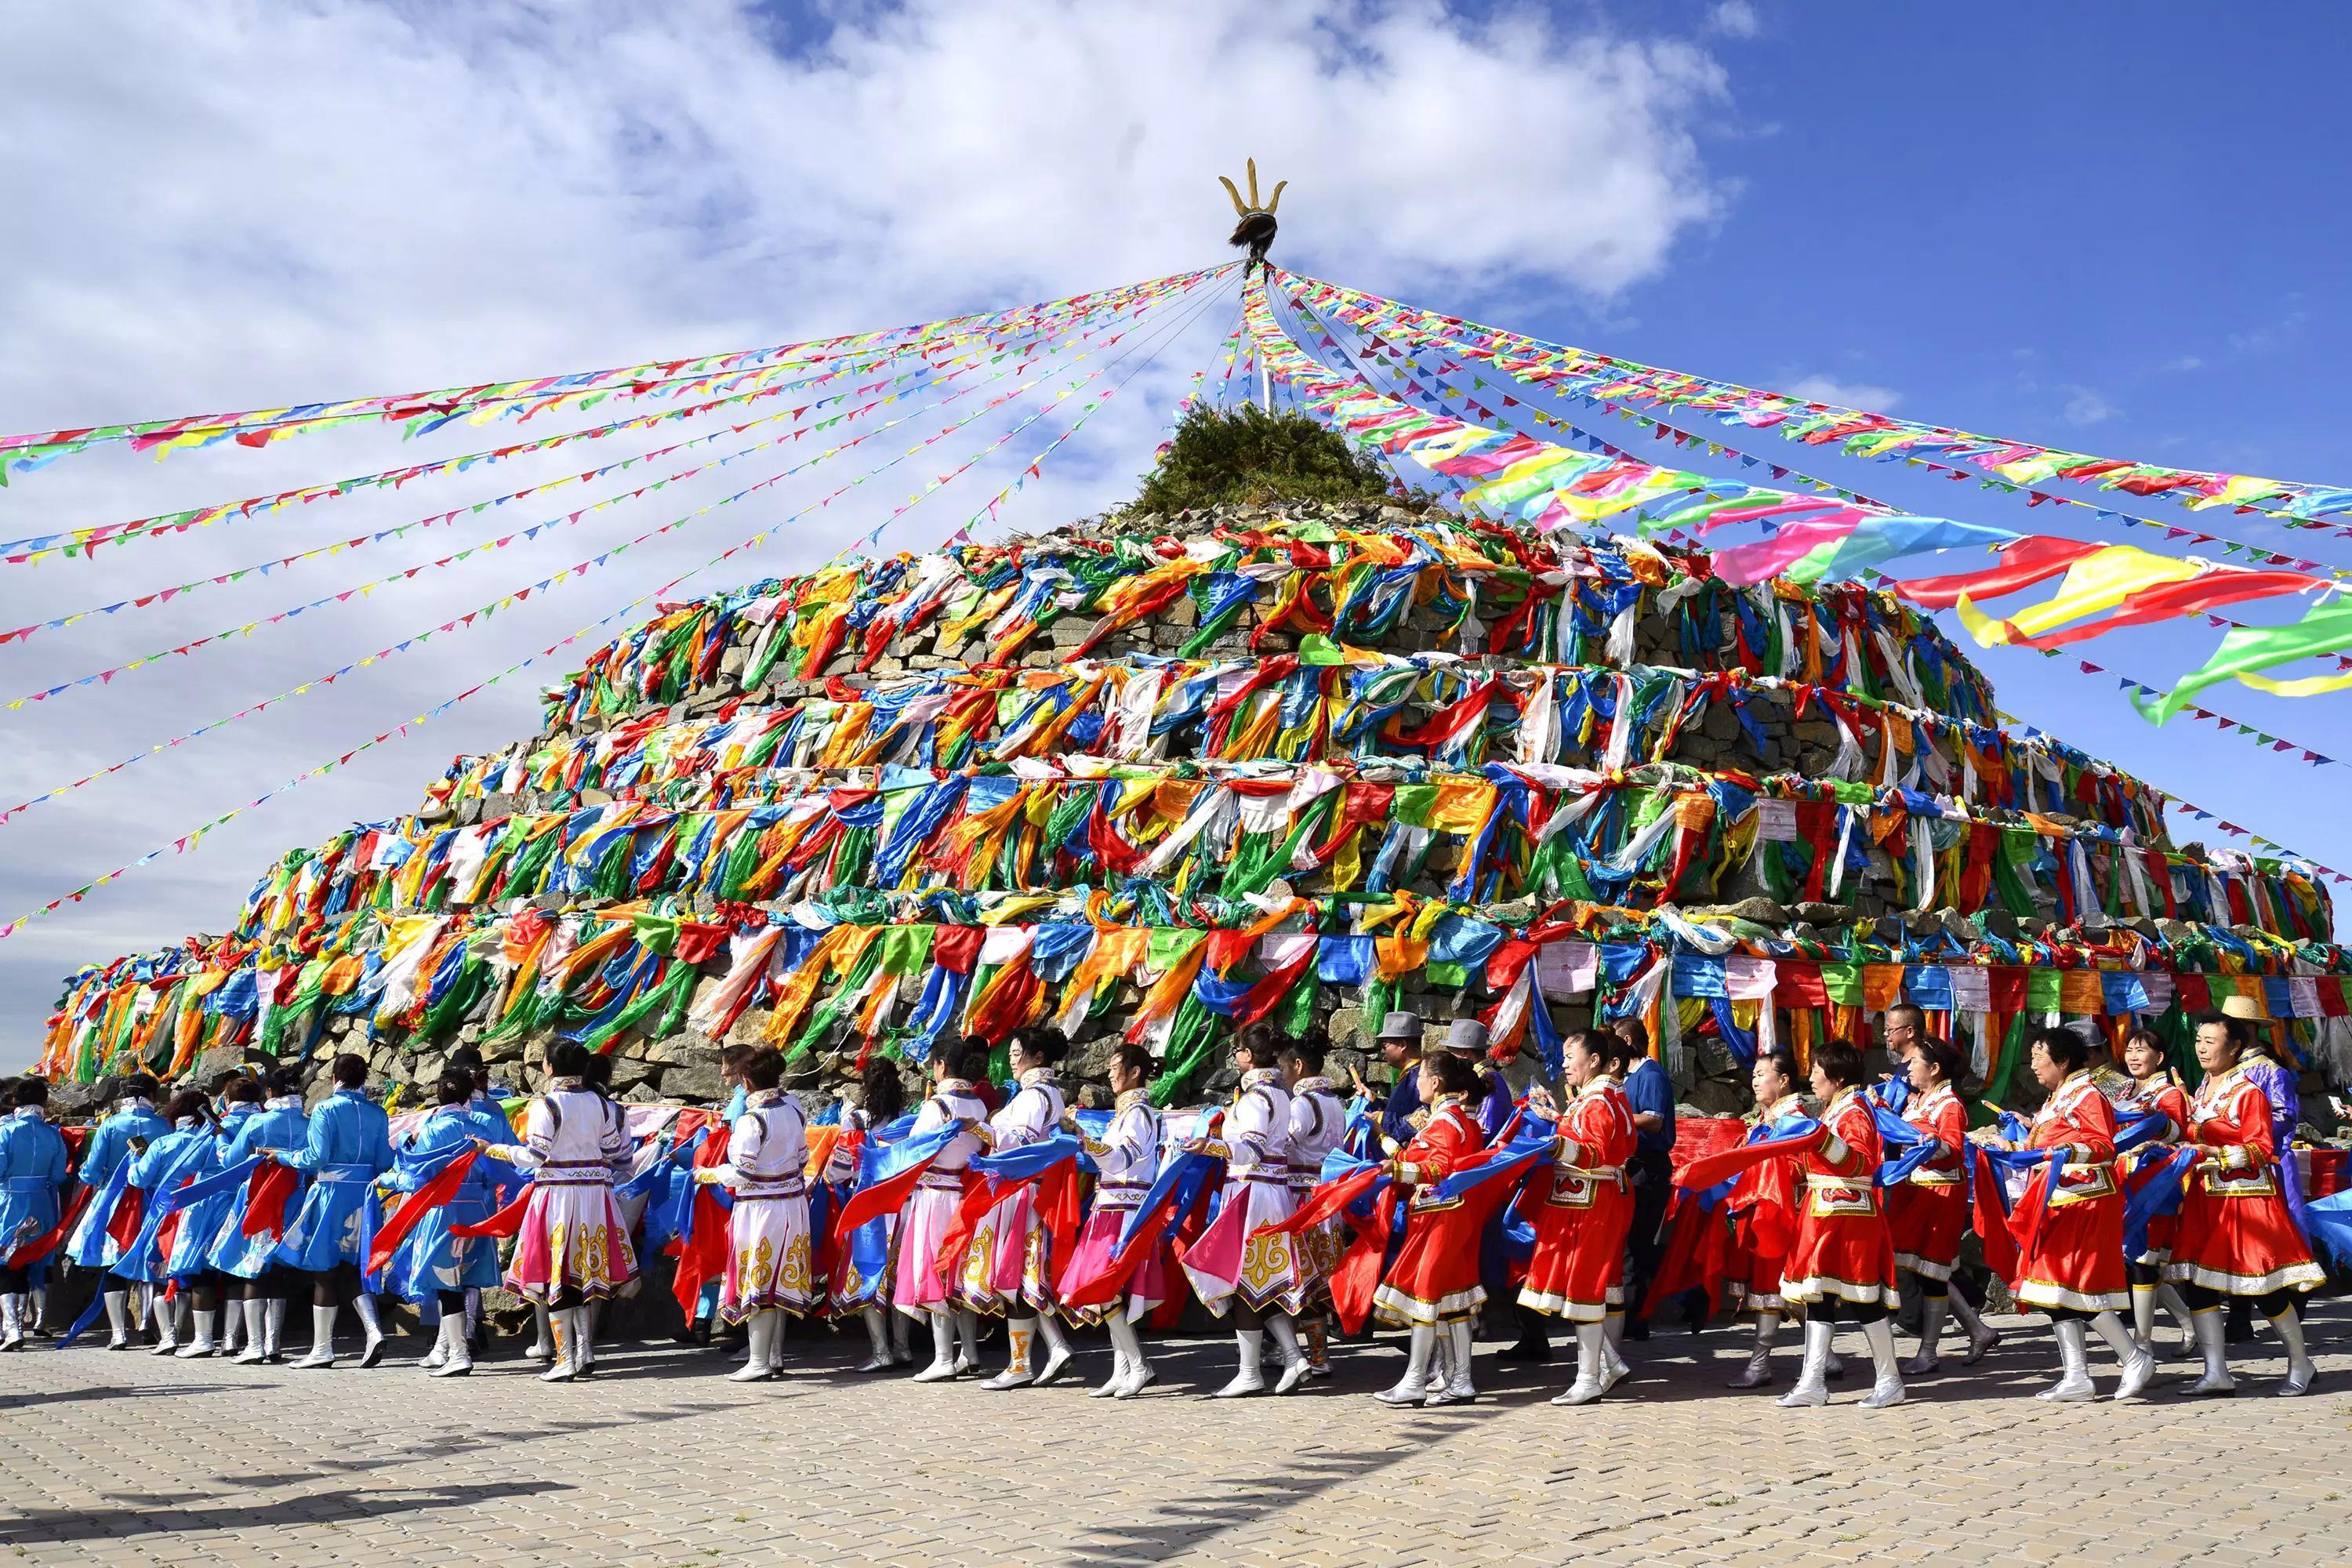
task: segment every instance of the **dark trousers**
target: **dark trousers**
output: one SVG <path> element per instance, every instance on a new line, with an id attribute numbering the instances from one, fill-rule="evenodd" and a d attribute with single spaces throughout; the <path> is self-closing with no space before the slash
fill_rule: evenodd
<path id="1" fill-rule="evenodd" d="M 1627 1261 L 1624 1286 L 1625 1316 L 1629 1323 L 1643 1321 L 1646 1316 L 1646 1296 L 1665 1251 L 1662 1227 L 1671 1195 L 1672 1167 L 1668 1155 L 1663 1151 L 1640 1151 L 1628 1163 L 1626 1168 L 1632 1190 L 1633 1212 L 1627 1244 Z"/>

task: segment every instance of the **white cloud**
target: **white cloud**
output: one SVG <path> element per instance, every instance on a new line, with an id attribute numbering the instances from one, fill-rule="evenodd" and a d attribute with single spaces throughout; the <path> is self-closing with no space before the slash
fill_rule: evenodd
<path id="1" fill-rule="evenodd" d="M 1467 310 L 1496 292 L 1540 289 L 1601 310 L 1665 266 L 1680 236 L 1716 218 L 1727 188 L 1706 169 L 1697 128 L 1722 114 L 1725 71 L 1692 42 L 1513 11 L 1466 21 L 1425 0 L 1201 0 L 1185 6 L 1097 6 L 1060 0 L 825 9 L 783 43 L 761 7 L 730 0 L 425 7 L 343 0 L 52 0 L 14 7 L 0 151 L 15 174 L 0 243 L 0 430 L 462 384 L 932 319 L 1219 261 L 1233 215 L 1214 180 L 1255 153 L 1265 180 L 1289 178 L 1277 258 L 1298 268 Z M 969 403 L 626 555 L 613 570 L 152 761 L 0 827 L 0 923 L 522 658 L 793 509 L 953 418 Z M 445 619 L 774 471 L 797 449 L 751 458 L 520 547 L 20 713 L 4 714 L 8 804 Z M 0 944 L 0 1068 L 29 1053 L 30 1029 L 70 963 L 227 926 L 249 881 L 282 849 L 413 805 L 450 752 L 489 748 L 533 728 L 535 689 L 577 662 L 577 648 L 209 837 L 199 856 L 157 864 Z M 0 628 L 410 520 L 690 434 L 674 427 L 445 480 L 0 577 Z M 403 448 L 352 432 L 150 462 L 119 452 L 67 461 L 0 489 L 0 539 L 125 518 L 472 449 L 511 437 L 459 426 Z M 617 479 L 385 548 L 286 570 L 0 649 L 0 700 L 247 620 L 618 489 Z M 1223 311 L 1179 341 L 1028 487 L 1012 521 L 1036 527 L 1126 494 L 1174 395 L 1232 318 Z M 928 458 L 914 459 L 693 589 L 819 561 L 919 486 Z M 892 545 L 940 538 L 1060 427 L 1045 420 L 897 527 Z M 942 445 L 958 461 L 1006 426 L 1003 417 Z"/>
<path id="2" fill-rule="evenodd" d="M 1750 0 L 1723 0 L 1709 13 L 1708 25 L 1710 30 L 1727 37 L 1746 39 L 1758 36 L 1761 29 L 1760 18 Z"/>
<path id="3" fill-rule="evenodd" d="M 2062 410 L 2062 416 L 2068 424 L 2077 426 L 2088 426 L 2108 422 L 2121 416 L 2122 410 L 2095 390 L 2074 384 L 2063 389 L 2070 395 Z"/>
<path id="4" fill-rule="evenodd" d="M 2201 356 L 2194 354 L 2184 354 L 2168 362 L 2163 368 L 2169 373 L 2182 374 L 2193 372 L 2201 369 L 2205 363 Z"/>
<path id="5" fill-rule="evenodd" d="M 1819 374 L 1801 376 L 1778 389 L 1805 400 L 1867 412 L 1886 413 L 1895 408 L 1902 399 L 1896 390 L 1874 384 L 1848 381 Z"/>

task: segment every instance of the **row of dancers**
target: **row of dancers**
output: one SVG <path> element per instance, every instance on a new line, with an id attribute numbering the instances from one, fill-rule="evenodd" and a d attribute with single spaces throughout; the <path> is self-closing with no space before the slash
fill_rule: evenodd
<path id="1" fill-rule="evenodd" d="M 332 1062 L 333 1091 L 307 1113 L 292 1068 L 169 1100 L 138 1078 L 70 1164 L 38 1079 L 21 1081 L 0 1139 L 0 1345 L 17 1350 L 41 1324 L 38 1277 L 58 1255 L 106 1275 L 98 1302 L 119 1350 L 147 1304 L 160 1353 L 276 1360 L 288 1298 L 310 1295 L 312 1342 L 297 1367 L 333 1367 L 341 1311 L 358 1318 L 362 1367 L 384 1355 L 380 1293 L 396 1293 L 439 1321 L 425 1370 L 447 1377 L 473 1371 L 481 1290 L 502 1284 L 534 1304 L 549 1382 L 591 1373 L 598 1306 L 638 1287 L 641 1257 L 656 1246 L 710 1266 L 699 1305 L 745 1333 L 741 1382 L 781 1375 L 786 1316 L 861 1317 L 871 1342 L 864 1370 L 1005 1389 L 1055 1383 L 1073 1364 L 1072 1328 L 1102 1328 L 1112 1355 L 1096 1395 L 1131 1399 L 1157 1380 L 1139 1328 L 1192 1300 L 1234 1325 L 1237 1366 L 1216 1397 L 1286 1392 L 1330 1373 L 1329 1328 L 1374 1321 L 1406 1331 L 1405 1372 L 1380 1401 L 1433 1405 L 1476 1399 L 1473 1329 L 1492 1299 L 1572 1331 L 1577 1371 L 1555 1404 L 1590 1404 L 1621 1383 L 1629 1261 L 1658 1238 L 1635 1233 L 1643 1113 L 1625 1088 L 1642 1057 L 1637 1026 L 1570 1034 L 1559 1097 L 1539 1085 L 1514 1100 L 1465 1019 L 1441 1049 L 1413 1060 L 1421 1026 L 1408 1016 L 1384 1032 L 1402 1058 L 1401 1118 L 1325 1076 L 1325 1045 L 1254 1025 L 1236 1043 L 1237 1090 L 1221 1108 L 1167 1113 L 1146 1092 L 1159 1064 L 1131 1044 L 1112 1053 L 1108 1113 L 1072 1109 L 1059 1074 L 1060 1036 L 1024 1029 L 1007 1041 L 1011 1082 L 989 1084 L 990 1045 L 972 1037 L 936 1052 L 928 1096 L 909 1114 L 895 1063 L 876 1062 L 837 1126 L 813 1130 L 772 1047 L 730 1047 L 721 1063 L 736 1099 L 706 1141 L 637 1142 L 582 1047 L 553 1044 L 517 1137 L 477 1061 L 455 1060 L 397 1147 L 356 1055 Z M 2217 1014 L 2195 1026 L 2202 1082 L 2186 1092 L 2152 1035 L 2126 1042 L 2128 1077 L 2093 1068 L 2082 1036 L 2055 1026 L 2034 1037 L 2030 1060 L 2047 1098 L 2032 1117 L 1969 1129 L 1959 1055 L 1901 1007 L 1882 1021 L 1899 1074 L 1874 1083 L 1849 1043 L 1759 1055 L 1747 1143 L 1685 1166 L 1658 1296 L 1719 1289 L 1755 1323 L 1752 1350 L 1733 1387 L 1767 1387 L 1781 1325 L 1802 1320 L 1802 1363 L 1783 1406 L 1826 1404 L 1839 1327 L 1858 1331 L 1874 1369 L 1866 1407 L 1901 1403 L 1906 1377 L 1937 1370 L 1948 1321 L 1972 1363 L 1999 1338 L 1951 1283 L 1972 1226 L 2017 1303 L 2050 1316 L 2062 1370 L 2042 1398 L 2091 1399 L 2090 1338 L 2113 1351 L 2122 1399 L 2148 1387 L 2159 1303 L 2182 1319 L 2204 1364 L 2192 1394 L 2231 1392 L 2221 1310 L 2232 1298 L 2258 1302 L 2288 1352 L 2282 1394 L 2304 1394 L 2315 1377 L 2296 1303 L 2323 1281 L 2283 1191 L 2276 1119 L 2248 1022 Z M 1919 1344 L 1901 1359 L 1893 1338 L 1906 1275 L 1918 1296 Z M 983 1368 L 982 1323 L 1005 1321 L 1004 1364 Z"/>

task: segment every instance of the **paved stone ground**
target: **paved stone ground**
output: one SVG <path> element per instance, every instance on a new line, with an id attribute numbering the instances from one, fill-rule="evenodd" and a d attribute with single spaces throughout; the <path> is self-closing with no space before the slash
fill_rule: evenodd
<path id="1" fill-rule="evenodd" d="M 1746 1332 L 1671 1333 L 1634 1351 L 1641 1380 L 1597 1407 L 1551 1408 L 1566 1369 L 1479 1367 L 1492 1396 L 1473 1407 L 1394 1412 L 1365 1397 L 1396 1373 L 1395 1343 L 1340 1348 L 1339 1378 L 1284 1398 L 1217 1403 L 1194 1396 L 1228 1375 L 1230 1340 L 1159 1344 L 1163 1384 L 1127 1405 L 1084 1400 L 1075 1387 L 1002 1394 L 848 1375 L 863 1337 L 793 1341 L 794 1373 L 777 1384 L 730 1385 L 715 1353 L 672 1347 L 612 1350 L 593 1383 L 549 1387 L 510 1357 L 462 1380 L 427 1380 L 404 1363 L 319 1373 L 80 1350 L 0 1359 L 0 1562 L 149 1564 L 463 1563 L 981 1564 L 1402 1565 L 1444 1563 L 1665 1565 L 1927 1562 L 2331 1564 L 2352 1553 L 2352 1302 L 2324 1302 L 2314 1314 L 2324 1376 L 2313 1397 L 2275 1402 L 2273 1341 L 2241 1348 L 2239 1398 L 2195 1403 L 2178 1396 L 2189 1364 L 2176 1362 L 2144 1403 L 2052 1407 L 2028 1397 L 2055 1363 L 2046 1328 L 2006 1319 L 2009 1342 L 1979 1367 L 1919 1380 L 1906 1406 L 1858 1410 L 1858 1374 L 1827 1411 L 1780 1412 L 1768 1395 L 1725 1392 Z M 1094 1339 L 1079 1360 L 1097 1377 L 1108 1355 Z"/>

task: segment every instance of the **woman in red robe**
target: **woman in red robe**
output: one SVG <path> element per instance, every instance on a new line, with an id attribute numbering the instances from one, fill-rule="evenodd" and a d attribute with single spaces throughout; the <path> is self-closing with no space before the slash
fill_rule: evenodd
<path id="1" fill-rule="evenodd" d="M 1480 1235 L 1486 1210 L 1437 1194 L 1441 1180 L 1485 1147 L 1485 1134 L 1465 1103 L 1482 1087 L 1469 1061 L 1441 1051 L 1420 1063 L 1418 1089 L 1431 1113 L 1410 1144 L 1392 1154 L 1391 1173 L 1398 1188 L 1411 1190 L 1404 1239 L 1373 1300 L 1373 1311 L 1382 1321 L 1410 1330 L 1408 1366 L 1399 1384 L 1374 1395 L 1391 1405 L 1444 1404 L 1475 1398 L 1470 1370 L 1474 1324 L 1486 1296 L 1480 1279 Z M 1429 1369 L 1441 1329 L 1448 1338 L 1451 1374 L 1433 1379 Z"/>
<path id="2" fill-rule="evenodd" d="M 1920 1343 L 1916 1354 L 1902 1367 L 1906 1374 L 1927 1374 L 1938 1370 L 1938 1340 L 1947 1314 L 1957 1308 L 1971 1343 L 1964 1364 L 1972 1364 L 1998 1342 L 1998 1334 L 1987 1328 L 1963 1298 L 1953 1295 L 1950 1283 L 1969 1220 L 1969 1200 L 1964 1163 L 1967 1115 L 1954 1084 L 1963 1068 L 1958 1049 L 1941 1040 L 1927 1038 L 1917 1041 L 1906 1061 L 1910 1093 L 1902 1118 L 1934 1140 L 1938 1151 L 1885 1193 L 1888 1225 L 1898 1270 L 1908 1270 L 1918 1282 L 1921 1309 Z"/>
<path id="3" fill-rule="evenodd" d="M 1804 1363 L 1799 1384 L 1778 1403 L 1786 1409 L 1827 1404 L 1827 1366 L 1835 1322 L 1849 1321 L 1861 1326 L 1873 1357 L 1876 1379 L 1862 1405 L 1875 1409 L 1901 1403 L 1906 1394 L 1894 1347 L 1889 1312 L 1899 1301 L 1892 1242 L 1874 1183 L 1883 1160 L 1883 1146 L 1870 1106 L 1859 1090 L 1866 1079 L 1861 1052 L 1848 1042 L 1830 1041 L 1815 1050 L 1811 1079 L 1815 1093 L 1825 1105 L 1814 1139 L 1796 1157 L 1804 1189 L 1796 1231 L 1783 1270 L 1781 1294 L 1790 1303 L 1807 1306 Z"/>
<path id="4" fill-rule="evenodd" d="M 1614 1031 L 1581 1030 L 1569 1036 L 1564 1045 L 1564 1078 L 1576 1095 L 1559 1123 L 1549 1192 L 1536 1219 L 1536 1242 L 1518 1302 L 1537 1311 L 1566 1318 L 1575 1328 L 1579 1370 L 1571 1386 L 1553 1403 L 1574 1405 L 1595 1401 L 1620 1379 L 1624 1368 L 1606 1342 L 1605 1319 L 1622 1307 L 1626 1239 L 1632 1220 L 1633 1200 L 1623 1165 L 1634 1153 L 1637 1137 L 1632 1107 L 1620 1084 L 1628 1047 Z"/>
<path id="5" fill-rule="evenodd" d="M 1734 1303 L 1755 1316 L 1755 1340 L 1746 1369 L 1727 1385 L 1739 1389 L 1767 1386 L 1773 1381 L 1769 1359 L 1773 1342 L 1789 1308 L 1780 1290 L 1787 1255 L 1793 1237 L 1799 1206 L 1794 1165 L 1777 1159 L 1753 1167 L 1738 1174 L 1726 1206 L 1732 1218 L 1736 1273 L 1731 1287 Z M 1751 1073 L 1751 1089 L 1757 1106 L 1745 1141 L 1751 1143 L 1770 1136 L 1777 1122 L 1805 1115 L 1794 1052 L 1784 1046 L 1759 1053 Z"/>
<path id="6" fill-rule="evenodd" d="M 2191 1393 L 2204 1394 L 2235 1392 L 2227 1363 L 2222 1310 L 2225 1296 L 2255 1298 L 2288 1351 L 2289 1374 L 2277 1393 L 2292 1396 L 2308 1392 L 2316 1370 L 2307 1352 L 2294 1299 L 2326 1282 L 2287 1205 L 2277 1163 L 2293 1153 L 2275 1149 L 2268 1097 L 2240 1068 L 2252 1033 L 2244 1020 L 2210 1014 L 2197 1020 L 2197 1052 L 2207 1076 L 2188 1106 L 2190 1142 L 2203 1153 L 2185 1189 L 2166 1278 L 2179 1284 L 2192 1310 L 2192 1326 L 2206 1367 Z"/>
<path id="7" fill-rule="evenodd" d="M 1990 1146 L 2049 1151 L 2055 1160 L 2034 1170 L 2012 1214 L 2022 1226 L 2012 1295 L 2022 1305 L 2042 1308 L 2051 1316 L 2061 1352 L 2062 1376 L 2036 1397 L 2062 1402 L 2086 1401 L 2097 1395 L 2087 1367 L 2087 1331 L 2095 1331 L 2124 1363 L 2116 1398 L 2127 1399 L 2141 1392 L 2154 1371 L 2154 1362 L 2124 1328 L 2119 1313 L 2130 1305 L 2123 1248 L 2126 1198 L 2117 1173 L 2115 1110 L 2087 1072 L 2088 1047 L 2080 1034 L 2053 1026 L 2038 1034 L 2032 1044 L 2030 1067 L 2048 1094 L 2021 1145 L 1984 1131 L 1974 1136 Z"/>
<path id="8" fill-rule="evenodd" d="M 2131 1031 L 2124 1047 L 2125 1064 L 2135 1082 L 2129 1100 L 2116 1101 L 2118 1112 L 2164 1115 L 2168 1125 L 2154 1134 L 2156 1143 L 2172 1145 L 2189 1139 L 2190 1123 L 2187 1094 L 2172 1072 L 2165 1042 L 2145 1028 Z M 2148 1219 L 2145 1247 L 2126 1263 L 2126 1276 L 2130 1289 L 2135 1339 L 2153 1354 L 2156 1309 L 2160 1304 L 2173 1315 L 2187 1344 L 2194 1342 L 2191 1315 L 2177 1287 L 2162 1279 L 2162 1266 L 2169 1260 L 2178 1223 L 2177 1215 L 2155 1215 Z"/>

